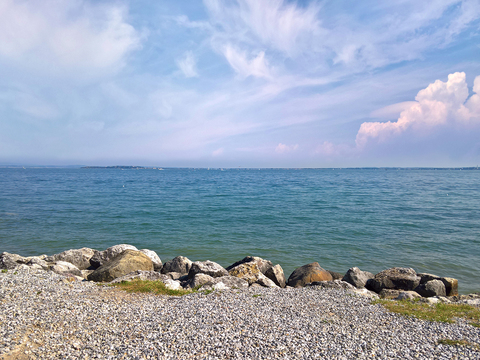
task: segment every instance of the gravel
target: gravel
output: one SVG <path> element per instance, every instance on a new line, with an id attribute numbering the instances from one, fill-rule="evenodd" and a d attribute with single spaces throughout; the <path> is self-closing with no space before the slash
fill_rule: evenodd
<path id="1" fill-rule="evenodd" d="M 438 323 L 406 318 L 386 311 L 381 305 L 372 305 L 371 300 L 360 295 L 353 295 L 344 290 L 315 287 L 288 289 L 251 288 L 190 294 L 182 297 L 157 296 L 146 294 L 130 294 L 112 287 L 102 286 L 89 282 L 71 281 L 60 275 L 40 270 L 19 269 L 0 274 L 0 359 L 276 359 L 361 359 L 365 358 L 386 359 L 392 358 L 413 359 L 480 359 L 480 329 L 460 320 L 453 324 Z M 477 345 L 469 346 L 454 346 L 437 344 L 440 339 L 464 340 Z"/>

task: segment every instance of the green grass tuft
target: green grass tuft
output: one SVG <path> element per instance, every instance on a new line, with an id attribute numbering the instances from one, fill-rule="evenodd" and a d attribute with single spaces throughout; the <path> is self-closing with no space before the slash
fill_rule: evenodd
<path id="1" fill-rule="evenodd" d="M 439 303 L 431 305 L 415 301 L 414 302 L 406 300 L 393 301 L 387 300 L 377 300 L 372 303 L 375 304 L 381 304 L 388 310 L 405 316 L 409 316 L 424 320 L 451 323 L 455 322 L 455 318 L 462 318 L 467 320 L 472 326 L 480 327 L 480 309 L 466 304 L 451 304 Z"/>
<path id="2" fill-rule="evenodd" d="M 7 273 L 8 271 L 8 269 L 2 269 L 2 273 Z"/>

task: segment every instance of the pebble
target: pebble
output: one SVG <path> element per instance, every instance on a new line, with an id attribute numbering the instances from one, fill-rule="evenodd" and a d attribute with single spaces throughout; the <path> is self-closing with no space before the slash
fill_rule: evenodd
<path id="1" fill-rule="evenodd" d="M 324 289 L 318 286 L 283 289 L 257 287 L 190 294 L 180 297 L 132 294 L 113 288 L 62 276 L 54 273 L 31 269 L 21 269 L 0 274 L 0 358 L 45 359 L 159 359 L 392 359 L 480 359 L 480 350 L 476 347 L 439 345 L 438 339 L 465 340 L 480 347 L 480 329 L 472 326 L 461 320 L 451 324 L 424 321 L 400 316 L 387 311 L 380 305 L 373 305 L 368 297 L 350 294 L 344 289 Z"/>

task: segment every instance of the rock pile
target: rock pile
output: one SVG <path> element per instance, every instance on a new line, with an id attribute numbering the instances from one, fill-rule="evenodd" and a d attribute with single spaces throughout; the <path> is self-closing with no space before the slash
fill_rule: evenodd
<path id="1" fill-rule="evenodd" d="M 193 262 L 185 257 L 179 256 L 163 264 L 160 258 L 154 251 L 147 249 L 138 249 L 132 245 L 119 244 L 102 251 L 87 248 L 73 249 L 49 256 L 45 255 L 26 257 L 5 252 L 0 255 L 0 269 L 16 269 L 20 268 L 52 271 L 58 274 L 74 277 L 78 279 L 99 282 L 115 282 L 139 279 L 161 281 L 170 289 L 190 289 L 195 288 L 212 289 L 243 288 L 256 286 L 271 288 L 300 287 L 315 285 L 322 287 L 348 289 L 372 297 L 399 299 L 430 298 L 429 302 L 458 300 L 458 280 L 425 273 L 417 273 L 411 268 L 390 268 L 375 274 L 352 267 L 344 275 L 324 269 L 316 262 L 299 267 L 286 280 L 282 267 L 260 257 L 248 256 L 226 268 L 210 260 Z"/>

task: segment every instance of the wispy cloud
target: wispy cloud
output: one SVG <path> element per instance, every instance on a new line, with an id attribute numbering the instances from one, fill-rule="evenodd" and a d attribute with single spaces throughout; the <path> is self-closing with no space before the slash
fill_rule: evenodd
<path id="1" fill-rule="evenodd" d="M 275 151 L 277 153 L 282 154 L 291 152 L 296 151 L 299 147 L 299 145 L 297 144 L 292 145 L 288 145 L 281 143 L 280 143 L 276 146 Z"/>
<path id="2" fill-rule="evenodd" d="M 193 77 L 198 77 L 198 74 L 196 66 L 196 60 L 192 52 L 191 51 L 187 51 L 184 56 L 184 57 L 178 60 L 177 59 L 177 64 L 181 71 L 183 72 L 184 76 L 188 78 Z"/>

